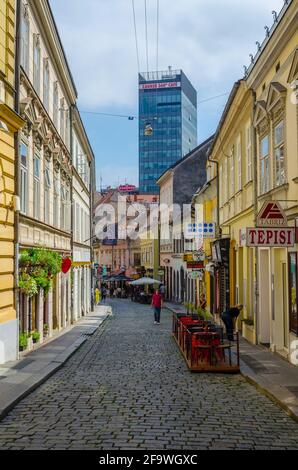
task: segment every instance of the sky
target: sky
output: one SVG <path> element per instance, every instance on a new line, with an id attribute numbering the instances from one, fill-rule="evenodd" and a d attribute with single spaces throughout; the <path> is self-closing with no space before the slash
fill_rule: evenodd
<path id="1" fill-rule="evenodd" d="M 94 112 L 130 115 L 138 115 L 138 67 L 133 17 L 132 0 L 50 0 L 54 15 L 78 91 L 78 104 L 96 159 L 96 173 L 97 187 L 115 186 L 126 183 L 138 185 L 138 121 L 84 113 Z M 262 42 L 265 36 L 264 25 L 271 27 L 273 20 L 272 10 L 279 12 L 283 4 L 282 0 L 168 0 L 159 0 L 159 70 L 166 70 L 168 66 L 184 71 L 198 92 L 198 144 L 210 136 L 216 129 L 228 96 L 201 103 L 204 100 L 230 91 L 234 82 L 243 77 L 243 66 L 250 63 L 249 54 L 257 51 L 256 41 Z M 157 0 L 147 0 L 149 69 L 156 70 L 157 58 Z M 145 31 L 145 0 L 135 0 L 136 21 L 140 66 L 141 71 L 147 71 Z"/>

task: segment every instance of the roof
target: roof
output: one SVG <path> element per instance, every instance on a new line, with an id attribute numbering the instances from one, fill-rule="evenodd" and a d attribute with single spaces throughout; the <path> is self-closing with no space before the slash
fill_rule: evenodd
<path id="1" fill-rule="evenodd" d="M 207 139 L 196 147 L 190 152 L 170 167 L 158 178 L 157 183 L 158 185 L 158 183 L 169 171 L 174 170 L 180 165 L 184 162 L 189 159 L 193 156 L 199 151 L 212 141 L 214 137 L 214 134 Z"/>

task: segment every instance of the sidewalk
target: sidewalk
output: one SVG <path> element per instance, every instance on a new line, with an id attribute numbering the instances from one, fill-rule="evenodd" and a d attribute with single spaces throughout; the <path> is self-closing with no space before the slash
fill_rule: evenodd
<path id="1" fill-rule="evenodd" d="M 241 373 L 245 379 L 256 387 L 260 391 L 277 403 L 298 422 L 298 367 L 291 364 L 277 354 L 273 353 L 261 346 L 256 346 L 249 343 L 241 337 L 240 345 Z M 178 313 L 186 311 L 183 305 L 165 302 L 165 307 L 174 312 Z"/>
<path id="2" fill-rule="evenodd" d="M 63 366 L 66 361 L 84 344 L 88 337 L 92 335 L 112 313 L 111 307 L 107 306 L 98 306 L 93 313 L 79 320 L 74 326 L 70 327 L 67 331 L 38 349 L 29 353 L 19 361 L 11 362 L 4 365 L 0 366 L 0 420 L 22 399 L 38 387 Z"/>

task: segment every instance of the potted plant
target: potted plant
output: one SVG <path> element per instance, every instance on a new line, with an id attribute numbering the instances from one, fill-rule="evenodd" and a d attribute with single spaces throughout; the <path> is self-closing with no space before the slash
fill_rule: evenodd
<path id="1" fill-rule="evenodd" d="M 47 337 L 49 333 L 49 326 L 48 324 L 44 324 L 43 329 L 43 333 L 44 337 Z"/>
<path id="2" fill-rule="evenodd" d="M 19 347 L 20 351 L 23 351 L 27 349 L 28 345 L 28 334 L 26 333 L 20 333 L 19 338 Z"/>
<path id="3" fill-rule="evenodd" d="M 34 344 L 37 344 L 35 343 L 39 342 L 41 334 L 40 336 L 40 333 L 38 331 L 34 331 L 32 334 L 32 339 Z"/>

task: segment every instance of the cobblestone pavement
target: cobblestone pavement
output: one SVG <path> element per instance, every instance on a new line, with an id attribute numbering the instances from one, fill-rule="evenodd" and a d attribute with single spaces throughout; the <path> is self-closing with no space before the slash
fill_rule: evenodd
<path id="1" fill-rule="evenodd" d="M 154 326 L 150 307 L 134 304 L 130 301 L 113 301 L 115 316 L 108 322 L 102 335 L 99 331 L 85 343 L 63 368 L 37 390 L 17 405 L 0 424 L 0 449 L 119 449 L 126 450 L 135 449 L 154 450 L 185 449 L 189 450 L 214 449 L 298 449 L 298 424 L 285 414 L 282 410 L 245 381 L 241 376 L 203 375 L 190 374 L 170 335 L 171 316 L 168 311 L 163 312 L 162 326 Z"/>

